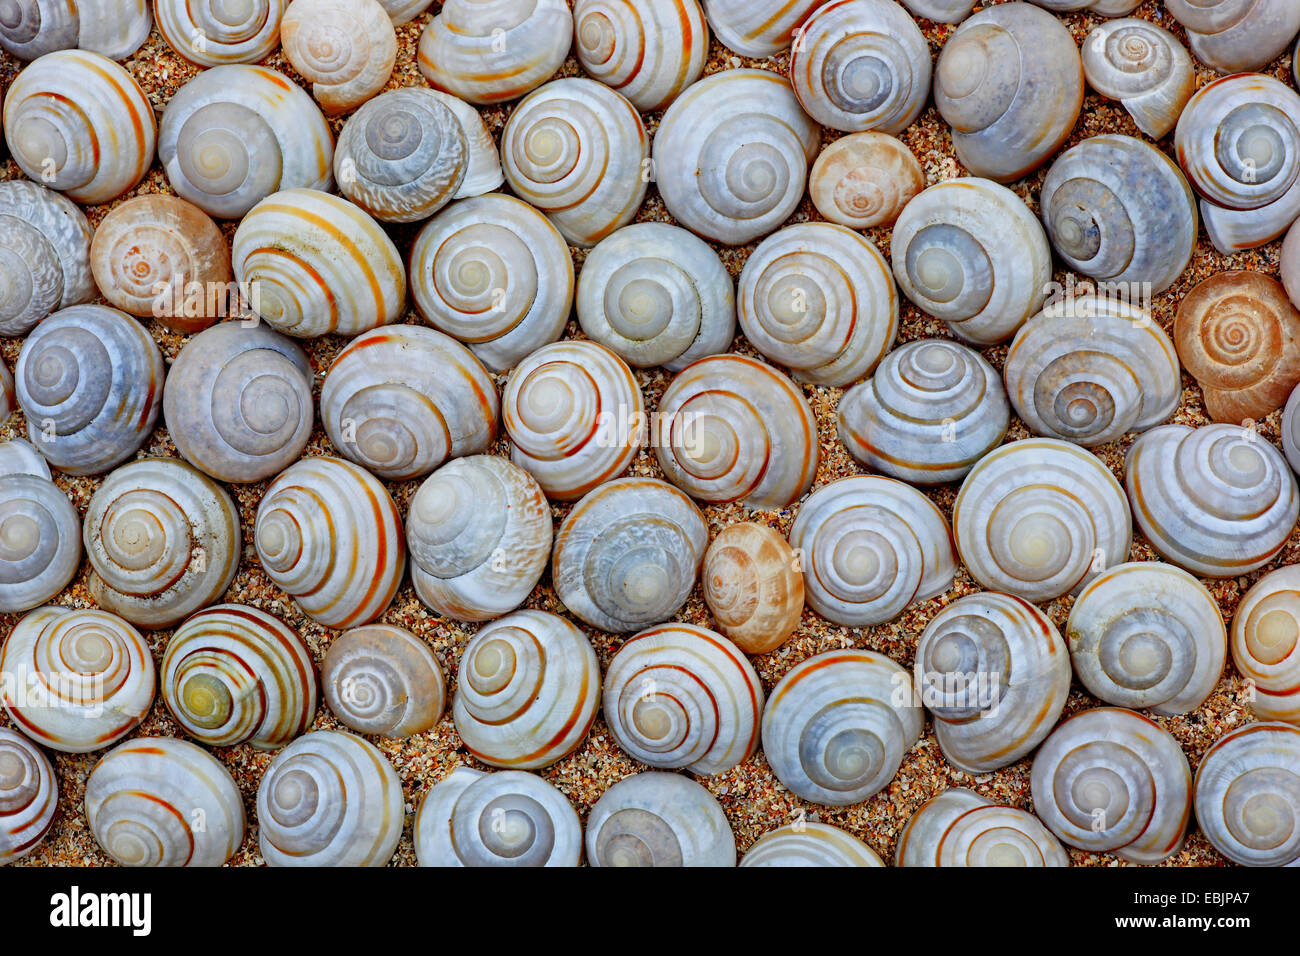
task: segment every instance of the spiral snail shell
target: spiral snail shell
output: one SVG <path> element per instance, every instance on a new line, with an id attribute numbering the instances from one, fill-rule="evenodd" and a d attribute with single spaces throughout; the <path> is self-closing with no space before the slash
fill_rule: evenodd
<path id="1" fill-rule="evenodd" d="M 91 300 L 95 295 L 95 283 L 91 273 L 90 252 L 93 231 L 83 212 L 66 197 L 23 179 L 0 183 L 0 336 L 23 336 L 52 312 Z"/>
<path id="2" fill-rule="evenodd" d="M 427 645 L 408 630 L 388 625 L 374 624 L 348 630 L 332 642 L 322 664 L 321 684 L 328 707 L 346 726 L 359 733 L 398 738 L 419 734 L 434 727 L 445 708 L 445 683 L 441 667 Z"/>
<path id="3" fill-rule="evenodd" d="M 1087 84 L 1107 99 L 1119 101 L 1133 118 L 1140 130 L 1153 139 L 1159 140 L 1173 130 L 1183 109 L 1195 90 L 1195 68 L 1190 55 L 1174 35 L 1158 25 L 1135 18 L 1124 18 L 1101 24 L 1094 28 L 1081 47 L 1082 65 Z"/>
<path id="4" fill-rule="evenodd" d="M 901 0 L 904 6 L 915 15 L 943 23 L 958 23 L 969 16 L 977 0 Z"/>
<path id="5" fill-rule="evenodd" d="M 51 827 L 58 804 L 58 787 L 53 768 L 41 750 L 19 734 L 6 728 L 0 728 L 0 866 L 22 858 L 32 852 L 43 840 Z"/>
<path id="6" fill-rule="evenodd" d="M 884 863 L 876 853 L 862 841 L 835 827 L 825 824 L 801 820 L 769 831 L 751 846 L 742 859 L 740 867 L 885 867 Z"/>
<path id="7" fill-rule="evenodd" d="M 112 60 L 124 60 L 132 56 L 145 42 L 153 24 L 147 0 L 13 0 L 5 5 L 0 23 L 0 47 L 19 59 L 32 60 L 55 51 L 78 48 L 100 54 Z"/>
<path id="8" fill-rule="evenodd" d="M 245 815 L 241 795 L 230 772 L 204 749 L 182 740 L 155 737 L 134 739 L 118 746 L 98 761 L 85 784 L 85 817 L 98 844 L 114 861 L 123 866 L 212 867 L 224 865 L 244 841 Z"/>
<path id="9" fill-rule="evenodd" d="M 313 94 L 328 115 L 353 109 L 372 97 L 386 85 L 394 67 L 397 51 L 397 41 L 392 21 L 378 0 L 291 0 L 281 20 L 280 33 L 283 52 L 296 71 L 312 84 Z"/>
<path id="10" fill-rule="evenodd" d="M 201 67 L 258 62 L 270 55 L 280 44 L 280 26 L 288 0 L 247 0 L 234 4 L 216 0 L 153 0 L 158 29 L 164 39 L 179 55 Z"/>
<path id="11" fill-rule="evenodd" d="M 1197 58 L 1220 72 L 1237 73 L 1262 68 L 1282 53 L 1300 30 L 1300 8 L 1285 0 L 1166 0 L 1165 8 L 1186 29 L 1190 45 Z"/>
<path id="12" fill-rule="evenodd" d="M 1281 251 L 1279 264 L 1281 280 L 1293 304 L 1300 303 L 1300 228 L 1293 226 L 1288 232 Z"/>
<path id="13" fill-rule="evenodd" d="M 155 670 L 149 647 L 141 635 L 125 621 L 107 611 L 46 606 L 30 612 L 15 625 L 0 652 L 0 700 L 16 726 L 43 746 L 66 753 L 85 753 L 104 748 L 125 736 L 139 724 L 152 704 L 155 688 Z"/>
<path id="14" fill-rule="evenodd" d="M 401 837 L 404 817 L 403 791 L 399 776 L 378 748 L 359 737 L 343 731 L 315 731 L 298 738 L 281 750 L 266 770 L 257 791 L 256 813 L 259 824 L 258 848 L 269 866 L 384 866 L 390 860 Z"/>
<path id="15" fill-rule="evenodd" d="M 815 161 L 808 177 L 809 194 L 819 213 L 828 220 L 855 229 L 893 225 L 904 208 L 925 186 L 925 173 L 909 148 L 898 139 L 885 133 L 867 132 L 851 134 L 836 140 L 825 147 Z"/>
<path id="16" fill-rule="evenodd" d="M 715 798 L 703 786 L 682 775 L 649 771 L 626 777 L 609 788 L 593 806 L 586 827 L 587 858 L 591 866 L 650 867 L 734 866 L 736 861 L 735 839 L 725 814 Z"/>
<path id="17" fill-rule="evenodd" d="M 797 557 L 783 536 L 768 526 L 750 522 L 738 522 L 721 529 L 706 552 L 701 572 L 703 597 L 720 631 L 747 654 L 766 654 L 789 640 L 797 628 L 804 606 L 805 586 Z"/>
<path id="18" fill-rule="evenodd" d="M 0 443 L 0 613 L 24 611 L 41 605 L 59 593 L 75 575 L 81 558 L 80 518 L 75 508 L 61 490 L 51 481 L 48 466 L 32 446 L 21 439 Z"/>
<path id="19" fill-rule="evenodd" d="M 643 113 L 664 109 L 683 89 L 698 80 L 705 66 L 709 45 L 709 32 L 698 0 L 579 0 L 574 5 L 574 51 L 584 70 L 597 80 L 619 91 Z"/>
<path id="20" fill-rule="evenodd" d="M 754 58 L 767 58 L 790 47 L 803 25 L 824 0 L 796 0 L 786 3 L 750 3 L 743 0 L 703 0 L 705 14 L 717 38 L 729 49 L 742 56 Z"/>
<path id="21" fill-rule="evenodd" d="M 312 656 L 298 634 L 274 616 L 252 607 L 221 603 L 191 616 L 176 630 L 168 644 L 162 663 L 162 696 L 171 714 L 190 736 L 209 747 L 231 746 L 247 742 L 260 749 L 278 749 L 306 731 L 314 719 L 317 701 L 317 680 Z"/>
<path id="22" fill-rule="evenodd" d="M 431 4 L 432 0 L 379 0 L 380 4 L 386 11 L 395 25 L 400 25 L 411 21 L 425 11 Z"/>
<path id="23" fill-rule="evenodd" d="M 14 438 L 0 443 L 0 477 L 23 475 L 32 476 L 51 481 L 51 471 L 45 460 L 32 444 L 21 438 Z"/>
<path id="24" fill-rule="evenodd" d="M 1300 809 L 1300 729 L 1281 723 L 1250 724 L 1222 736 L 1204 755 L 1195 775 L 1195 805 L 1197 820 L 1203 833 L 1220 852 L 1234 862 L 1248 866 L 1292 866 L 1300 855 L 1300 828 L 1296 824 Z"/>
<path id="25" fill-rule="evenodd" d="M 896 865 L 907 867 L 1002 867 L 1007 866 L 1062 867 L 1069 865 L 1068 855 L 1053 834 L 1033 814 L 1008 806 L 998 806 L 966 788 L 949 788 L 925 803 L 912 815 L 899 837 L 896 852 Z"/>
<path id="26" fill-rule="evenodd" d="M 456 96 L 437 90 L 428 90 L 430 94 L 451 111 L 460 123 L 467 147 L 467 163 L 464 177 L 453 198 L 459 199 L 477 196 L 496 190 L 504 181 L 499 155 L 495 141 L 487 128 L 482 116 L 477 109 Z"/>
<path id="27" fill-rule="evenodd" d="M 1287 721 L 1292 724 L 1300 724 L 1300 617 L 1300 566 L 1286 566 L 1270 572 L 1259 579 L 1244 596 L 1233 618 L 1230 635 L 1230 648 L 1235 666 L 1254 692 L 1250 697 L 1250 709 L 1262 719 Z"/>

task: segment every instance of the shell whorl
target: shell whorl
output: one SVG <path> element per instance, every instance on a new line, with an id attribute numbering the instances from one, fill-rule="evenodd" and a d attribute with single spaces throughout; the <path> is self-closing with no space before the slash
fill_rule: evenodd
<path id="1" fill-rule="evenodd" d="M 869 846 L 842 830 L 826 824 L 801 821 L 768 831 L 753 844 L 740 863 L 740 867 L 885 867 L 884 862 Z"/>
<path id="2" fill-rule="evenodd" d="M 446 691 L 442 669 L 427 645 L 408 630 L 388 625 L 374 624 L 348 630 L 331 643 L 322 665 L 321 681 L 324 697 L 331 711 L 347 726 L 358 733 L 397 738 L 403 738 L 429 730 L 437 723 L 445 707 Z"/>
<path id="3" fill-rule="evenodd" d="M 1165 8 L 1187 31 L 1189 43 L 1198 59 L 1222 73 L 1235 73 L 1261 69 L 1283 52 L 1300 29 L 1300 8 L 1283 0 L 1166 0 Z"/>
<path id="4" fill-rule="evenodd" d="M 288 0 L 249 0 L 236 4 L 212 0 L 154 0 L 158 30 L 169 45 L 184 58 L 202 67 L 259 62 L 272 53 L 280 44 L 280 25 Z"/>
<path id="5" fill-rule="evenodd" d="M 1010 806 L 998 806 L 969 790 L 951 787 L 923 804 L 908 821 L 899 839 L 896 855 L 896 865 L 916 867 L 999 867 L 1008 866 L 1061 867 L 1070 865 L 1066 852 L 1052 833 L 1032 814 Z"/>
<path id="6" fill-rule="evenodd" d="M 706 63 L 710 37 L 698 0 L 579 0 L 574 5 L 574 52 L 586 73 L 620 92 L 641 111 L 651 112 L 665 108 L 682 90 L 699 79 Z"/>
<path id="7" fill-rule="evenodd" d="M 809 194 L 819 213 L 828 220 L 856 229 L 893 225 L 905 206 L 925 188 L 925 174 L 915 156 L 903 142 L 885 133 L 867 132 L 851 134 L 828 144 L 817 157 L 808 177 Z"/>
<path id="8" fill-rule="evenodd" d="M 1088 84 L 1104 97 L 1121 102 L 1143 133 L 1157 141 L 1173 130 L 1183 109 L 1195 90 L 1195 68 L 1190 55 L 1174 35 L 1158 25 L 1135 18 L 1124 18 L 1100 24 L 1088 35 L 1081 48 L 1083 70 Z"/>
<path id="9" fill-rule="evenodd" d="M 804 24 L 819 5 L 819 0 L 794 0 L 776 7 L 759 6 L 742 0 L 703 0 L 704 9 L 710 25 L 719 40 L 729 49 L 743 56 L 755 58 L 767 58 L 790 47 Z"/>
<path id="10" fill-rule="evenodd" d="M 591 866 L 621 867 L 734 866 L 736 861 L 735 839 L 722 807 L 707 789 L 687 777 L 677 774 L 649 771 L 624 778 L 605 791 L 590 812 L 586 829 L 587 858 Z"/>
<path id="11" fill-rule="evenodd" d="M 14 0 L 4 6 L 4 18 L 0 22 L 0 46 L 18 59 L 31 60 L 58 50 L 78 48 L 100 54 L 112 60 L 127 60 L 146 42 L 153 23 L 147 0 L 74 0 L 70 2 L 51 2 L 47 0 Z"/>
<path id="12" fill-rule="evenodd" d="M 29 610 L 55 597 L 75 576 L 82 554 L 79 516 L 76 509 L 60 489 L 50 480 L 47 466 L 31 446 L 20 439 L 0 444 L 0 614 Z M 25 461 L 29 455 L 36 458 L 35 462 Z M 27 448 L 17 450 L 18 441 Z"/>
<path id="13" fill-rule="evenodd" d="M 1300 726 L 1300 654 L 1300 567 L 1287 566 L 1266 574 L 1250 588 L 1239 605 L 1232 622 L 1230 634 L 1230 648 L 1235 666 L 1253 691 L 1250 701 L 1250 709 L 1263 720 L 1281 720 Z"/>
<path id="14" fill-rule="evenodd" d="M 23 179 L 0 183 L 0 335 L 11 336 L 24 335 L 48 315 L 60 309 L 89 301 L 97 293 L 89 262 L 93 231 L 80 207 L 62 195 Z"/>
<path id="15" fill-rule="evenodd" d="M 1247 725 L 1223 736 L 1205 753 L 1195 775 L 1195 808 L 1200 829 L 1217 849 L 1232 861 L 1246 866 L 1291 866 L 1300 856 L 1300 813 L 1300 729 L 1279 722 Z"/>
<path id="16" fill-rule="evenodd" d="M 58 804 L 58 787 L 53 767 L 41 750 L 30 741 L 9 728 L 0 728 L 0 866 L 30 854 L 43 840 L 51 827 Z"/>
<path id="17" fill-rule="evenodd" d="M 385 86 L 393 70 L 398 47 L 392 20 L 377 0 L 291 0 L 281 20 L 280 33 L 284 54 L 297 72 L 313 85 L 313 93 L 327 113 L 335 114 L 354 109 L 372 97 Z"/>
<path id="18" fill-rule="evenodd" d="M 752 522 L 740 522 L 726 526 L 714 539 L 705 554 L 701 575 L 703 597 L 720 631 L 747 654 L 767 654 L 791 638 L 798 626 L 804 606 L 805 588 L 797 557 L 783 536 L 770 527 Z"/>

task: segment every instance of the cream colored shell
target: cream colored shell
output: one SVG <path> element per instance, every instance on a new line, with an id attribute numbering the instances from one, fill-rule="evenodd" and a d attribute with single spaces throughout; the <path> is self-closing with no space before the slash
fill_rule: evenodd
<path id="1" fill-rule="evenodd" d="M 671 867 L 694 866 L 728 867 L 736 865 L 735 840 L 724 811 L 711 793 L 699 784 L 683 775 L 653 771 L 634 774 L 615 783 L 596 801 L 588 818 L 585 838 L 588 862 L 593 866 L 620 867 Z"/>
<path id="2" fill-rule="evenodd" d="M 217 0 L 153 0 L 159 31 L 170 46 L 183 57 L 202 67 L 259 62 L 276 50 L 280 43 L 280 25 L 288 0 L 246 0 L 235 4 Z"/>
<path id="3" fill-rule="evenodd" d="M 998 806 L 966 788 L 950 788 L 923 804 L 911 817 L 900 835 L 896 852 L 896 865 L 916 867 L 1000 867 L 1007 866 L 1062 867 L 1069 865 L 1069 859 L 1063 847 L 1038 819 L 1028 812 L 1008 806 Z"/>
<path id="4" fill-rule="evenodd" d="M 915 156 L 903 142 L 885 133 L 865 132 L 844 136 L 827 145 L 816 158 L 808 178 L 808 192 L 817 210 L 825 219 L 855 229 L 893 225 L 905 206 L 925 187 L 925 174 Z"/>
<path id="5" fill-rule="evenodd" d="M 717 39 L 729 49 L 743 56 L 760 59 L 772 56 L 791 46 L 804 24 L 820 4 L 821 0 L 797 0 L 779 5 L 750 3 L 745 0 L 703 0 L 705 13 Z"/>
<path id="6" fill-rule="evenodd" d="M 1300 232 L 1300 228 L 1293 226 L 1288 232 L 1282 247 L 1279 266 L 1281 280 L 1293 304 L 1300 303 Z M 1300 43 L 1296 48 L 1300 51 Z M 1296 306 L 1300 310 L 1300 304 Z"/>
<path id="7" fill-rule="evenodd" d="M 16 0 L 5 8 L 4 22 L 0 24 L 0 46 L 19 59 L 32 60 L 54 51 L 75 48 L 94 52 L 114 60 L 125 60 L 133 55 L 147 39 L 152 23 L 147 0 Z"/>
<path id="8" fill-rule="evenodd" d="M 1195 809 L 1200 829 L 1217 850 L 1232 861 L 1247 866 L 1293 866 L 1300 855 L 1300 827 L 1296 826 L 1300 808 L 1296 798 L 1300 787 L 1300 729 L 1281 723 L 1250 724 L 1225 734 L 1205 753 L 1195 775 Z"/>
<path id="9" fill-rule="evenodd" d="M 66 197 L 24 179 L 0 183 L 0 336 L 22 336 L 52 312 L 91 300 L 97 292 L 91 271 L 90 254 L 93 231 L 83 212 Z"/>
<path id="10" fill-rule="evenodd" d="M 1230 648 L 1235 666 L 1246 682 L 1247 696 L 1252 711 L 1263 720 L 1281 720 L 1300 726 L 1300 649 L 1300 566 L 1286 566 L 1268 573 L 1258 580 L 1244 596 L 1233 617 L 1230 635 Z"/>
<path id="11" fill-rule="evenodd" d="M 354 109 L 375 95 L 387 83 L 396 59 L 397 41 L 392 21 L 378 0 L 291 0 L 281 20 L 280 33 L 284 54 L 296 71 L 312 84 L 314 96 L 329 115 Z"/>
<path id="12" fill-rule="evenodd" d="M 433 0 L 378 0 L 387 12 L 395 25 L 400 25 L 411 21 L 425 11 L 431 4 Z"/>
<path id="13" fill-rule="evenodd" d="M 840 829 L 826 824 L 800 821 L 768 831 L 751 846 L 739 864 L 743 867 L 885 867 L 884 863 L 874 851 L 861 841 Z"/>
<path id="14" fill-rule="evenodd" d="M 12 730 L 0 727 L 0 865 L 5 865 L 30 854 L 43 840 L 51 827 L 58 804 L 58 786 L 53 767 L 42 751 L 31 742 Z"/>
<path id="15" fill-rule="evenodd" d="M 465 175 L 454 197 L 458 199 L 477 196 L 493 191 L 503 183 L 504 179 L 496 143 L 486 126 L 483 117 L 476 108 L 458 97 L 439 90 L 431 90 L 427 92 L 454 113 L 461 125 L 468 149 L 468 160 Z"/>
<path id="16" fill-rule="evenodd" d="M 704 599 L 720 631 L 747 654 L 766 654 L 791 639 L 798 626 L 804 606 L 805 587 L 799 559 L 782 535 L 771 527 L 753 522 L 737 522 L 722 529 L 708 546 L 701 572 L 701 587 Z"/>
<path id="17" fill-rule="evenodd" d="M 77 570 L 82 554 L 79 516 L 76 509 L 50 477 L 48 466 L 32 446 L 21 439 L 0 443 L 0 585 L 0 614 L 30 610 L 53 598 L 71 581 Z"/>
<path id="18" fill-rule="evenodd" d="M 402 738 L 427 731 L 437 723 L 444 709 L 446 693 L 442 669 L 426 644 L 409 631 L 391 625 L 373 624 L 348 630 L 332 642 L 322 664 L 321 679 L 323 693 L 330 710 L 348 727 L 359 733 L 388 737 Z"/>
<path id="19" fill-rule="evenodd" d="M 1190 45 L 1199 60 L 1222 72 L 1235 73 L 1261 69 L 1283 52 L 1300 29 L 1300 8 L 1286 0 L 1166 0 L 1166 10 L 1186 28 Z"/>
<path id="20" fill-rule="evenodd" d="M 959 23 L 970 14 L 977 0 L 901 0 L 904 6 L 910 10 L 915 16 L 922 17 L 943 23 Z"/>
<path id="21" fill-rule="evenodd" d="M 681 91 L 701 77 L 709 51 L 709 32 L 698 0 L 578 0 L 574 5 L 574 53 L 584 70 L 595 79 L 619 91 L 643 113 L 664 109 Z"/>
<path id="22" fill-rule="evenodd" d="M 1284 408 L 1279 428 L 1282 446 L 1285 456 L 1293 471 L 1300 472 L 1300 396 L 1300 385 L 1292 391 Z"/>
<path id="23" fill-rule="evenodd" d="M 1195 69 L 1191 56 L 1175 36 L 1159 25 L 1135 18 L 1125 18 L 1099 24 L 1089 34 L 1081 48 L 1083 71 L 1089 86 L 1108 99 L 1119 101 L 1133 118 L 1140 130 L 1153 139 L 1160 139 L 1173 130 L 1183 109 L 1195 90 Z"/>

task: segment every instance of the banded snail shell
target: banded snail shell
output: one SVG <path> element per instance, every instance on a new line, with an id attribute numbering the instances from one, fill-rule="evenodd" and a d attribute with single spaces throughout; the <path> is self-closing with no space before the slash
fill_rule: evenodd
<path id="1" fill-rule="evenodd" d="M 766 833 L 755 842 L 742 858 L 740 867 L 885 867 L 884 863 L 874 851 L 861 841 L 840 829 L 826 824 L 800 821 L 777 828 Z"/>
<path id="2" fill-rule="evenodd" d="M 60 489 L 50 480 L 48 467 L 32 447 L 19 438 L 0 444 L 0 614 L 32 609 L 55 597 L 75 576 L 82 554 L 79 516 L 76 509 Z"/>
<path id="3" fill-rule="evenodd" d="M 291 0 L 281 20 L 280 33 L 284 54 L 296 71 L 312 84 L 313 94 L 327 114 L 335 114 L 356 108 L 381 90 L 387 83 L 396 60 L 397 42 L 392 20 L 377 0 Z"/>
<path id="4" fill-rule="evenodd" d="M 587 858 L 591 866 L 618 867 L 727 867 L 736 865 L 735 839 L 722 807 L 707 789 L 687 777 L 677 774 L 649 771 L 628 776 L 611 786 L 595 803 L 588 818 L 586 830 Z"/>
<path id="5" fill-rule="evenodd" d="M 83 212 L 66 197 L 24 179 L 0 183 L 0 335 L 11 336 L 24 335 L 54 311 L 89 301 L 97 294 L 91 272 L 90 253 L 93 231 Z"/>
<path id="6" fill-rule="evenodd" d="M 1221 72 L 1232 73 L 1261 69 L 1283 52 L 1300 30 L 1300 9 L 1283 0 L 1166 0 L 1167 11 L 1186 28 L 1189 42 L 1198 59 Z"/>
<path id="7" fill-rule="evenodd" d="M 1234 862 L 1248 866 L 1292 866 L 1300 855 L 1300 828 L 1296 825 L 1300 810 L 1300 729 L 1281 723 L 1248 724 L 1221 737 L 1205 754 L 1195 774 L 1195 809 L 1200 828 L 1217 850 Z"/>
<path id="8" fill-rule="evenodd" d="M 388 625 L 374 624 L 348 630 L 332 642 L 322 664 L 321 680 L 324 696 L 331 711 L 349 728 L 359 733 L 402 739 L 429 730 L 437 723 L 445 707 L 445 683 L 441 667 L 427 645 L 408 630 Z"/>
<path id="9" fill-rule="evenodd" d="M 1259 579 L 1244 596 L 1233 618 L 1230 636 L 1230 648 L 1235 666 L 1253 691 L 1250 701 L 1250 709 L 1263 720 L 1280 720 L 1300 725 L 1300 626 L 1300 566 L 1286 566 L 1270 572 Z"/>
<path id="10" fill-rule="evenodd" d="M 437 90 L 428 90 L 430 94 L 451 111 L 460 123 L 467 147 L 467 161 L 465 175 L 453 198 L 459 199 L 477 196 L 493 191 L 505 181 L 496 144 L 481 115 L 477 109 L 456 96 Z"/>
<path id="11" fill-rule="evenodd" d="M 378 0 L 387 12 L 395 25 L 400 25 L 411 21 L 425 11 L 431 4 L 432 0 Z"/>
<path id="12" fill-rule="evenodd" d="M 681 91 L 699 79 L 706 63 L 709 46 L 709 32 L 698 0 L 578 0 L 574 6 L 574 53 L 585 71 L 597 80 L 619 91 L 643 113 L 664 109 Z"/>
<path id="13" fill-rule="evenodd" d="M 823 0 L 799 0 L 779 6 L 747 3 L 742 0 L 703 0 L 705 13 L 717 39 L 730 50 L 745 57 L 766 58 L 789 48 L 803 25 Z"/>
<path id="14" fill-rule="evenodd" d="M 201 67 L 212 67 L 230 64 L 257 63 L 273 53 L 280 44 L 280 25 L 288 0 L 246 0 L 236 5 L 217 0 L 153 0 L 158 29 L 163 38 L 179 55 Z"/>
<path id="15" fill-rule="evenodd" d="M 805 586 L 796 555 L 779 532 L 767 526 L 751 522 L 739 522 L 723 528 L 713 540 L 705 554 L 701 575 L 703 597 L 720 631 L 747 654 L 766 654 L 793 637 L 804 607 Z"/>
<path id="16" fill-rule="evenodd" d="M 908 8 L 914 15 L 943 23 L 959 23 L 970 14 L 977 0 L 901 0 L 904 6 Z"/>
<path id="17" fill-rule="evenodd" d="M 0 727 L 0 866 L 28 856 L 42 842 L 51 827 L 58 804 L 58 787 L 53 768 L 43 752 L 28 740 L 10 729 Z"/>
<path id="18" fill-rule="evenodd" d="M 827 145 L 817 157 L 808 177 L 808 192 L 818 212 L 830 221 L 856 229 L 893 225 L 904 208 L 925 186 L 925 174 L 915 156 L 904 143 L 884 132 L 851 133 Z"/>
<path id="19" fill-rule="evenodd" d="M 1063 867 L 1069 865 L 1068 855 L 1055 837 L 1033 814 L 1008 806 L 997 806 L 972 791 L 961 788 L 950 788 L 928 801 L 912 815 L 899 838 L 896 854 L 896 865 L 916 867 L 997 867 L 1008 866 Z"/>
<path id="20" fill-rule="evenodd" d="M 153 25 L 147 0 L 68 0 L 64 3 L 45 0 L 15 0 L 6 6 L 4 19 L 0 23 L 0 47 L 19 59 L 32 60 L 54 51 L 77 48 L 100 54 L 112 60 L 127 60 L 144 44 Z"/>
<path id="21" fill-rule="evenodd" d="M 1195 90 L 1195 69 L 1191 56 L 1173 34 L 1156 24 L 1135 18 L 1123 18 L 1098 25 L 1090 33 L 1081 48 L 1083 70 L 1089 86 L 1108 99 L 1119 101 L 1133 118 L 1141 131 L 1153 139 L 1159 140 L 1173 130 L 1185 106 Z"/>

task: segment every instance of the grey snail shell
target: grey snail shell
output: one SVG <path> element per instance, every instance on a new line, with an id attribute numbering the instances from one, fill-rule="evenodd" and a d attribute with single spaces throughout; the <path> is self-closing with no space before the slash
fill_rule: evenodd
<path id="1" fill-rule="evenodd" d="M 1281 720 L 1300 726 L 1300 693 L 1296 689 L 1300 684 L 1300 629 L 1300 567 L 1290 565 L 1271 571 L 1254 584 L 1242 599 L 1233 618 L 1230 635 L 1230 647 L 1234 663 L 1252 691 L 1250 709 L 1263 720 Z"/>
<path id="2" fill-rule="evenodd" d="M 1293 471 L 1300 473 L 1300 397 L 1300 384 L 1292 392 L 1285 405 L 1280 425 L 1282 447 L 1287 460 Z"/>
<path id="3" fill-rule="evenodd" d="M 281 21 L 280 32 L 283 52 L 295 70 L 311 83 L 314 95 L 328 114 L 337 114 L 358 107 L 385 86 L 392 72 L 397 52 L 397 41 L 392 21 L 377 0 L 291 0 Z"/>
<path id="4" fill-rule="evenodd" d="M 429 730 L 437 723 L 445 707 L 446 690 L 442 668 L 426 644 L 409 631 L 391 625 L 373 624 L 347 630 L 332 642 L 322 664 L 321 683 L 324 696 L 331 711 L 347 726 L 358 733 L 402 739 Z"/>
<path id="5" fill-rule="evenodd" d="M 66 197 L 24 179 L 0 183 L 0 281 L 0 335 L 11 336 L 24 335 L 52 312 L 91 300 L 97 292 L 91 272 L 90 251 L 93 231 L 83 212 Z"/>
<path id="6" fill-rule="evenodd" d="M 0 728 L 0 866 L 25 857 L 38 847 L 51 827 L 58 804 L 58 787 L 53 768 L 43 752 L 30 741 L 8 728 Z"/>
<path id="7" fill-rule="evenodd" d="M 798 558 L 782 535 L 771 527 L 753 522 L 737 522 L 722 529 L 712 541 L 705 555 L 700 577 L 703 596 L 720 631 L 747 654 L 766 654 L 793 637 L 804 608 L 805 586 Z"/>
<path id="8" fill-rule="evenodd" d="M 427 91 L 455 115 L 461 126 L 468 152 L 466 171 L 454 198 L 460 199 L 482 195 L 493 191 L 504 182 L 499 153 L 494 138 L 487 128 L 482 116 L 476 108 L 458 97 L 438 90 Z"/>
<path id="9" fill-rule="evenodd" d="M 727 867 L 736 865 L 735 838 L 720 804 L 704 787 L 689 778 L 676 774 L 650 771 L 627 776 L 608 789 L 594 805 L 588 818 L 585 837 L 588 862 L 595 867 Z"/>
<path id="10" fill-rule="evenodd" d="M 11 416 L 17 407 L 15 389 L 12 374 L 4 363 L 0 361 L 0 425 L 5 424 Z"/>
<path id="11" fill-rule="evenodd" d="M 44 0 L 14 0 L 5 6 L 0 24 L 0 47 L 19 59 L 32 60 L 54 51 L 78 48 L 100 54 L 112 60 L 127 60 L 145 43 L 152 25 L 148 0 L 67 0 L 63 3 Z"/>
<path id="12" fill-rule="evenodd" d="M 154 8 L 159 32 L 170 46 L 184 58 L 202 67 L 259 62 L 272 53 L 280 44 L 280 25 L 288 0 L 250 0 L 234 5 L 217 0 L 154 0 Z"/>
<path id="13" fill-rule="evenodd" d="M 1033 815 L 1017 808 L 996 805 L 972 791 L 962 788 L 950 788 L 923 804 L 908 821 L 899 837 L 896 852 L 896 865 L 907 867 L 996 867 L 1007 866 L 1062 867 L 1069 865 L 1068 855 L 1052 833 Z"/>
<path id="14" fill-rule="evenodd" d="M 1300 9 L 1285 0 L 1166 0 L 1167 11 L 1186 28 L 1189 42 L 1198 59 L 1221 72 L 1234 73 L 1261 69 L 1283 52 L 1300 29 Z"/>
<path id="15" fill-rule="evenodd" d="M 81 558 L 80 517 L 70 501 L 51 480 L 48 466 L 36 450 L 21 438 L 0 444 L 0 613 L 23 611 L 39 606 L 59 593 L 75 575 Z"/>
<path id="16" fill-rule="evenodd" d="M 708 57 L 709 33 L 698 0 L 637 0 L 629 3 L 618 0 L 579 0 L 574 5 L 574 52 L 586 73 L 624 94 L 642 113 L 664 109 L 682 90 L 700 78 Z"/>
<path id="17" fill-rule="evenodd" d="M 1153 139 L 1161 139 L 1174 128 L 1183 109 L 1195 90 L 1195 68 L 1190 55 L 1174 35 L 1158 25 L 1134 17 L 1103 23 L 1094 28 L 1082 45 L 1082 66 L 1089 86 L 1108 99 L 1119 101 L 1134 119 L 1140 130 Z"/>
<path id="18" fill-rule="evenodd" d="M 1293 304 L 1300 302 L 1300 228 L 1293 226 L 1288 232 L 1282 248 L 1280 259 L 1280 278 Z"/>
<path id="19" fill-rule="evenodd" d="M 1280 723 L 1249 724 L 1223 735 L 1204 755 L 1195 775 L 1195 809 L 1200 829 L 1215 847 L 1233 862 L 1248 866 L 1292 866 L 1300 855 L 1300 831 L 1295 822 L 1300 812 L 1300 728 Z"/>
<path id="20" fill-rule="evenodd" d="M 915 156 L 907 146 L 895 137 L 879 132 L 864 132 L 844 136 L 827 145 L 817 157 L 808 177 L 808 191 L 817 210 L 826 219 L 851 228 L 862 229 L 893 224 L 906 206 L 925 186 L 925 174 Z"/>
<path id="21" fill-rule="evenodd" d="M 916 16 L 922 17 L 942 23 L 958 23 L 969 16 L 977 0 L 901 0 L 904 6 Z"/>
<path id="22" fill-rule="evenodd" d="M 789 867 L 794 866 L 817 867 L 884 867 L 884 863 L 876 853 L 862 841 L 835 827 L 825 824 L 801 820 L 767 832 L 754 843 L 742 858 L 740 867 Z"/>

